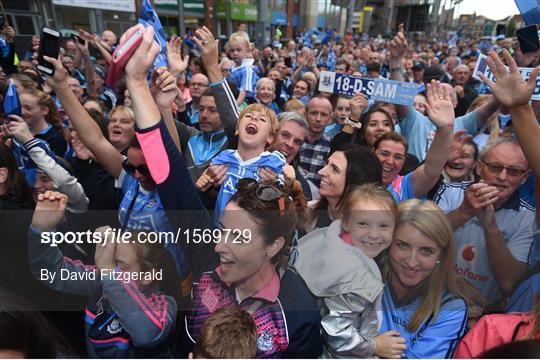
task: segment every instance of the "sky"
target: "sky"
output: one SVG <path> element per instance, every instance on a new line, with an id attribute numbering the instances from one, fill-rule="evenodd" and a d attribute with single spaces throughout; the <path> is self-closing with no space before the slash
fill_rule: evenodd
<path id="1" fill-rule="evenodd" d="M 476 10 L 477 15 L 481 15 L 494 20 L 500 20 L 512 14 L 519 14 L 518 8 L 515 4 L 514 0 L 465 0 L 456 6 L 454 14 L 457 17 L 462 14 L 471 14 Z M 442 1 L 444 5 L 445 0 Z M 447 3 L 451 3 L 448 0 Z"/>

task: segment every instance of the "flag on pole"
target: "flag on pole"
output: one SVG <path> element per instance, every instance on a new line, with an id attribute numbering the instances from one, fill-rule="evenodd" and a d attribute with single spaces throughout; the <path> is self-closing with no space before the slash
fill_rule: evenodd
<path id="1" fill-rule="evenodd" d="M 531 25 L 535 24 L 540 23 L 540 0 L 515 0 L 515 2 L 526 25 Z"/>
<path id="2" fill-rule="evenodd" d="M 157 14 L 153 8 L 149 0 L 143 0 L 138 21 L 138 23 L 143 25 L 146 27 L 150 26 L 154 28 L 155 33 L 154 37 L 155 41 L 159 44 L 161 49 L 159 54 L 157 56 L 152 69 L 150 69 L 150 73 L 156 68 L 163 66 L 167 66 L 167 42 L 166 37 L 164 33 L 162 25 Z"/>
<path id="3" fill-rule="evenodd" d="M 21 107 L 16 87 L 14 81 L 10 78 L 7 91 L 4 100 L 3 105 L 5 115 L 16 115 L 21 116 Z"/>

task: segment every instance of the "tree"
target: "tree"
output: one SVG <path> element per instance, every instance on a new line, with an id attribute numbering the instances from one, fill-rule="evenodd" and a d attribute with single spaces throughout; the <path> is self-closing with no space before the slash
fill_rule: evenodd
<path id="1" fill-rule="evenodd" d="M 506 36 L 509 37 L 514 37 L 515 35 L 516 28 L 516 24 L 513 18 L 508 22 L 508 23 L 506 27 Z"/>

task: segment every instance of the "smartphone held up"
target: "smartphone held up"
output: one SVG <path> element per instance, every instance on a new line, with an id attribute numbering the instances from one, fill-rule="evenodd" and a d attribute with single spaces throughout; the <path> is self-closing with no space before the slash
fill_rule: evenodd
<path id="1" fill-rule="evenodd" d="M 141 43 L 143 39 L 143 35 L 144 31 L 139 29 L 133 33 L 133 34 L 117 47 L 112 56 L 112 59 L 106 81 L 107 86 L 114 88 L 115 84 L 120 78 L 126 65 L 129 60 Z"/>
<path id="2" fill-rule="evenodd" d="M 38 63 L 36 67 L 37 70 L 46 75 L 52 76 L 54 73 L 54 66 L 48 62 L 44 60 L 43 56 L 47 56 L 56 59 L 58 58 L 60 49 L 60 32 L 56 30 L 47 27 L 43 27 L 41 32 L 41 36 L 39 48 L 38 53 Z"/>

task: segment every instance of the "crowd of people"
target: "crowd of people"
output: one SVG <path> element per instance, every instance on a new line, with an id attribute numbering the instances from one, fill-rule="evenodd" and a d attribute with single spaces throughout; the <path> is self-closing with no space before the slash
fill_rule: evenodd
<path id="1" fill-rule="evenodd" d="M 160 51 L 153 28 L 138 24 L 121 35 L 108 30 L 99 35 L 79 30 L 79 38 L 63 38 L 59 59 L 43 57 L 56 71 L 48 77 L 35 70 L 40 37 L 34 36 L 29 50 L 14 48 L 14 30 L 7 25 L 1 32 L 7 44 L 1 60 L 0 91 L 7 103 L 15 86 L 21 114 L 5 113 L 0 128 L 0 241 L 0 357 L 72 357 L 317 358 L 461 358 L 537 354 L 540 349 L 540 218 L 536 210 L 540 169 L 540 102 L 533 97 L 540 66 L 523 80 L 518 68 L 540 65 L 540 52 L 522 54 L 518 43 L 500 36 L 495 43 L 461 38 L 455 45 L 436 40 L 408 41 L 402 24 L 392 39 L 308 32 L 286 42 L 275 41 L 268 47 L 253 44 L 244 26 L 222 43 L 205 27 L 195 29 L 184 39 L 173 37 L 167 42 L 167 66 L 153 67 Z M 413 106 L 376 102 L 359 92 L 351 97 L 318 91 L 322 71 L 415 83 L 419 86 Z M 124 67 L 125 73 L 112 89 L 105 84 L 114 49 L 137 31 L 144 33 L 142 42 Z M 479 55 L 484 54 L 495 79 L 472 76 Z M 154 242 L 140 240 L 171 233 Z"/>

